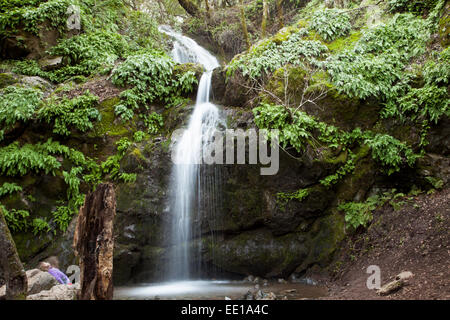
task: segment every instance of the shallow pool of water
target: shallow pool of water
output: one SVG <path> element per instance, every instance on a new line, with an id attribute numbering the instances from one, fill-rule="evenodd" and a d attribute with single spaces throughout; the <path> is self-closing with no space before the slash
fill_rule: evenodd
<path id="1" fill-rule="evenodd" d="M 164 300 L 179 299 L 189 299 L 196 300 L 200 299 L 211 300 L 217 299 L 222 300 L 226 297 L 233 299 L 243 299 L 245 294 L 250 290 L 255 291 L 255 283 L 239 281 L 206 281 L 185 281 L 145 284 L 132 286 L 116 287 L 114 291 L 114 299 L 160 299 Z M 265 292 L 274 292 L 278 299 L 312 299 L 325 296 L 327 292 L 326 289 L 320 286 L 309 285 L 300 283 L 286 283 L 270 282 L 265 286 L 259 284 L 259 289 Z"/>

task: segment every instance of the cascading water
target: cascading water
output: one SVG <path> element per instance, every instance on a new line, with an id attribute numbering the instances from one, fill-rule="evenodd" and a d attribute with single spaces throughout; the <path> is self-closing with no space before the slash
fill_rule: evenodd
<path id="1" fill-rule="evenodd" d="M 173 167 L 173 181 L 170 189 L 172 193 L 171 198 L 170 211 L 172 215 L 171 224 L 169 229 L 171 246 L 167 271 L 168 280 L 184 280 L 192 278 L 194 274 L 199 274 L 200 260 L 196 264 L 191 260 L 194 255 L 191 240 L 199 236 L 198 226 L 196 226 L 202 218 L 202 213 L 209 214 L 214 214 L 214 212 L 204 212 L 217 210 L 218 195 L 220 183 L 220 175 L 215 167 L 205 168 L 200 165 L 204 151 L 211 142 L 219 124 L 221 122 L 218 108 L 209 101 L 212 73 L 215 68 L 219 66 L 217 59 L 193 40 L 174 31 L 166 26 L 162 26 L 158 29 L 174 39 L 174 46 L 172 52 L 173 59 L 179 63 L 200 63 L 206 71 L 202 75 L 199 83 L 195 107 L 187 128 L 175 146 L 175 163 Z M 196 255 L 198 261 L 201 255 L 198 251 Z M 193 265 L 197 265 L 196 270 L 190 270 Z"/>

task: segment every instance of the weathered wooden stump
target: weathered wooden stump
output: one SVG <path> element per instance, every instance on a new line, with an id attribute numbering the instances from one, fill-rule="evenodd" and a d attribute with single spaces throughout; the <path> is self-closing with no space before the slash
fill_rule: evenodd
<path id="1" fill-rule="evenodd" d="M 27 277 L 21 261 L 20 261 L 16 247 L 6 223 L 6 221 L 3 215 L 2 209 L 0 207 L 0 263 L 5 273 L 6 287 L 6 294 L 5 296 L 7 300 L 22 300 L 26 298 L 28 288 Z"/>
<path id="2" fill-rule="evenodd" d="M 113 295 L 113 284 L 112 280 L 113 266 L 113 249 L 114 245 L 113 232 L 113 223 L 116 210 L 116 203 L 114 187 L 109 183 L 98 185 L 96 191 L 88 194 L 85 199 L 84 205 L 80 210 L 74 235 L 74 243 L 75 255 L 79 257 L 81 290 L 78 298 L 82 300 L 105 300 L 112 299 Z"/>

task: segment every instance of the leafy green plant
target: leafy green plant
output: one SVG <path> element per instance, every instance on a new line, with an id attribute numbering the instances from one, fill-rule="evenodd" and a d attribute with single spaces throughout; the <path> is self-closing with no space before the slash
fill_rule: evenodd
<path id="1" fill-rule="evenodd" d="M 39 26 L 45 21 L 49 21 L 50 27 L 57 30 L 62 34 L 66 28 L 66 22 L 68 17 L 66 14 L 68 6 L 73 3 L 69 0 L 49 0 L 47 1 L 28 1 L 18 2 L 20 1 L 9 2 L 8 4 L 0 15 L 0 35 L 8 35 L 9 30 L 16 30 L 16 27 L 23 27 L 25 31 L 38 35 L 39 31 Z"/>
<path id="2" fill-rule="evenodd" d="M 104 175 L 109 175 L 109 178 L 113 180 L 127 182 L 135 182 L 137 175 L 133 173 L 126 173 L 121 171 L 120 161 L 122 160 L 126 153 L 129 147 L 133 143 L 124 137 L 120 139 L 120 140 L 116 142 L 117 146 L 117 153 L 109 157 L 103 162 L 99 165 Z"/>
<path id="3" fill-rule="evenodd" d="M 57 45 L 51 48 L 50 53 L 53 55 L 63 56 L 66 63 L 63 67 L 53 72 L 51 79 L 59 82 L 75 75 L 83 75 L 87 76 L 95 72 L 104 71 L 110 71 L 114 65 L 114 61 L 118 58 L 124 56 L 128 48 L 128 42 L 119 34 L 113 32 L 101 31 L 83 34 L 66 39 L 61 40 Z"/>
<path id="4" fill-rule="evenodd" d="M 41 218 L 34 218 L 31 224 L 32 230 L 33 235 L 36 235 L 40 233 L 47 233 L 51 231 L 51 227 L 47 221 Z"/>
<path id="5" fill-rule="evenodd" d="M 381 163 L 386 169 L 388 175 L 398 171 L 406 164 L 412 167 L 419 156 L 420 155 L 415 154 L 407 145 L 403 143 L 391 136 L 386 134 L 376 134 L 373 138 L 365 140 L 365 142 L 372 150 L 372 154 L 373 158 Z"/>
<path id="6" fill-rule="evenodd" d="M 71 220 L 75 214 L 77 214 L 79 208 L 83 205 L 84 201 L 84 194 L 79 194 L 75 197 L 70 199 L 67 205 L 58 206 L 52 213 L 53 220 L 60 230 L 64 232 L 66 231 Z"/>
<path id="7" fill-rule="evenodd" d="M 432 59 L 428 60 L 425 66 L 424 71 L 424 77 L 427 85 L 431 85 L 444 86 L 448 85 L 450 81 L 450 47 L 443 50 L 438 56 L 436 60 Z"/>
<path id="8" fill-rule="evenodd" d="M 410 12 L 416 14 L 423 14 L 424 11 L 429 11 L 434 8 L 438 0 L 389 0 L 388 5 L 390 11 L 395 12 Z"/>
<path id="9" fill-rule="evenodd" d="M 82 173 L 83 169 L 82 167 L 72 167 L 70 171 L 70 172 L 63 171 L 63 174 L 64 180 L 68 186 L 67 193 L 67 197 L 69 200 L 78 196 L 79 194 L 79 186 L 81 182 L 80 178 L 77 177 Z"/>
<path id="10" fill-rule="evenodd" d="M 352 97 L 357 97 L 363 99 L 370 97 L 376 97 L 382 100 L 394 99 L 406 91 L 411 75 L 404 71 L 407 64 L 411 58 L 424 53 L 426 48 L 426 44 L 430 36 L 430 31 L 425 21 L 410 14 L 401 14 L 396 16 L 386 24 L 379 25 L 364 32 L 362 37 L 353 48 L 328 58 L 326 66 L 334 84 L 338 90 Z"/>
<path id="11" fill-rule="evenodd" d="M 285 210 L 286 205 L 289 201 L 294 200 L 301 202 L 309 195 L 309 189 L 299 189 L 299 190 L 292 192 L 278 192 L 276 196 L 277 198 L 277 203 L 280 208 L 280 209 Z"/>
<path id="12" fill-rule="evenodd" d="M 318 62 L 316 59 L 324 55 L 327 51 L 327 47 L 317 40 L 305 40 L 304 37 L 308 34 L 307 29 L 303 28 L 294 33 L 289 35 L 285 35 L 286 40 L 280 42 L 276 39 L 271 38 L 255 46 L 248 52 L 242 55 L 235 57 L 230 63 L 227 68 L 227 76 L 231 76 L 236 70 L 240 70 L 243 75 L 255 79 L 260 77 L 265 74 L 272 72 L 287 64 L 302 66 L 306 62 L 314 64 Z"/>
<path id="13" fill-rule="evenodd" d="M 419 119 L 437 123 L 438 121 L 443 115 L 450 116 L 448 93 L 446 87 L 438 87 L 434 85 L 428 85 L 421 88 L 411 88 L 405 95 L 400 97 L 395 101 L 391 101 L 387 103 L 386 107 L 383 111 L 383 117 L 395 117 L 404 120 L 406 119 L 415 121 Z"/>
<path id="14" fill-rule="evenodd" d="M 7 128 L 14 126 L 15 123 L 19 121 L 26 122 L 32 118 L 41 101 L 42 96 L 42 92 L 37 89 L 18 87 L 20 86 L 9 86 L 0 92 L 0 125 Z"/>
<path id="15" fill-rule="evenodd" d="M 328 176 L 320 181 L 320 183 L 326 187 L 329 187 L 335 184 L 339 181 L 345 176 L 349 173 L 353 172 L 355 168 L 355 160 L 356 156 L 352 153 L 350 152 L 348 159 L 343 166 L 342 166 L 333 174 Z"/>
<path id="16" fill-rule="evenodd" d="M 94 107 L 98 101 L 98 97 L 91 94 L 88 90 L 87 92 L 72 99 L 60 98 L 55 97 L 46 103 L 38 112 L 38 117 L 50 124 L 53 123 L 53 132 L 58 134 L 68 136 L 71 132 L 72 126 L 82 132 L 93 129 L 93 125 L 92 121 L 101 120 L 101 116 L 98 110 Z"/>
<path id="17" fill-rule="evenodd" d="M 350 16 L 343 10 L 333 9 L 317 10 L 313 15 L 310 24 L 310 28 L 315 31 L 324 39 L 328 41 L 332 41 L 339 37 L 347 35 L 351 29 Z"/>
<path id="18" fill-rule="evenodd" d="M 54 155 L 62 155 L 64 156 L 75 164 L 80 164 L 86 161 L 84 155 L 80 152 L 63 145 L 49 138 L 45 143 L 30 144 L 26 144 L 21 147 L 17 141 L 5 147 L 0 148 L 0 173 L 1 173 L 7 176 L 23 176 L 30 172 L 40 173 L 42 171 L 46 174 L 54 174 L 56 170 L 60 168 L 61 164 L 55 157 Z"/>
<path id="19" fill-rule="evenodd" d="M 152 114 L 142 116 L 144 117 L 144 122 L 147 128 L 147 132 L 150 134 L 155 134 L 159 132 L 162 128 L 164 124 L 162 115 L 159 114 L 155 112 L 150 113 Z"/>
<path id="20" fill-rule="evenodd" d="M 18 185 L 15 183 L 11 183 L 5 182 L 0 188 L 0 197 L 2 197 L 6 195 L 9 195 L 13 193 L 22 191 L 22 187 Z"/>
<path id="21" fill-rule="evenodd" d="M 146 53 L 129 56 L 126 61 L 119 65 L 112 73 L 112 82 L 118 86 L 132 86 L 132 88 L 126 90 L 121 93 L 121 103 L 115 107 L 115 113 L 124 120 L 128 120 L 132 118 L 135 110 L 139 110 L 142 106 L 146 111 L 148 108 L 147 104 L 156 101 L 169 103 L 181 94 L 191 92 L 193 88 L 193 84 L 197 81 L 194 73 L 190 71 L 183 74 L 174 74 L 173 70 L 175 65 L 173 61 L 166 55 L 156 51 L 146 52 Z"/>
<path id="22" fill-rule="evenodd" d="M 344 203 L 338 206 L 338 210 L 345 212 L 345 222 L 347 223 L 346 227 L 356 229 L 361 226 L 366 228 L 373 218 L 372 212 L 376 209 L 379 204 L 379 198 L 376 196 L 371 196 L 366 201 L 361 203 L 351 202 Z"/>
<path id="23" fill-rule="evenodd" d="M 20 210 L 14 209 L 8 210 L 3 206 L 0 203 L 0 206 L 4 215 L 4 216 L 9 228 L 14 232 L 18 232 L 26 230 L 28 226 L 27 218 L 31 214 L 26 210 Z"/>
<path id="24" fill-rule="evenodd" d="M 138 131 L 133 134 L 133 140 L 138 143 L 143 141 L 145 137 L 146 133 L 142 131 Z"/>

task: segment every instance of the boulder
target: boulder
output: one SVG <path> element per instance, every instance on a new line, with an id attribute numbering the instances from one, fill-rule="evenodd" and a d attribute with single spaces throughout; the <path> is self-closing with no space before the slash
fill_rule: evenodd
<path id="1" fill-rule="evenodd" d="M 27 300 L 76 300 L 77 293 L 80 289 L 80 284 L 78 283 L 73 285 L 68 285 L 62 284 L 54 286 L 49 290 L 45 290 L 35 294 L 27 296 Z"/>
<path id="2" fill-rule="evenodd" d="M 59 283 L 50 273 L 42 271 L 38 269 L 32 269 L 27 271 L 26 270 L 26 275 L 28 282 L 28 287 L 27 294 L 32 295 L 38 293 L 42 291 L 50 289 Z M 6 291 L 6 286 L 2 286 L 0 289 L 0 300 L 4 299 Z"/>
<path id="3" fill-rule="evenodd" d="M 37 269 L 33 269 L 26 272 L 28 280 L 28 295 L 32 295 L 38 293 L 42 291 L 51 289 L 54 286 L 58 284 L 58 282 L 50 273 L 46 272 Z"/>
<path id="4" fill-rule="evenodd" d="M 50 57 L 44 58 L 38 61 L 40 67 L 45 71 L 50 71 L 59 68 L 62 64 L 62 60 L 63 60 L 61 56 L 56 56 L 58 57 Z"/>
<path id="5" fill-rule="evenodd" d="M 44 92 L 44 95 L 49 94 L 52 89 L 53 89 L 53 85 L 48 81 L 38 76 L 25 76 L 20 79 L 20 83 L 28 87 L 37 88 L 38 88 Z"/>

